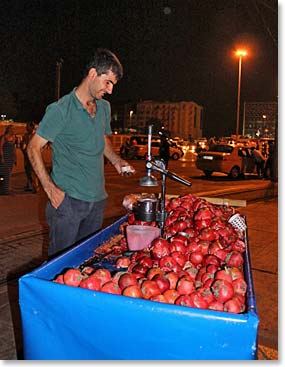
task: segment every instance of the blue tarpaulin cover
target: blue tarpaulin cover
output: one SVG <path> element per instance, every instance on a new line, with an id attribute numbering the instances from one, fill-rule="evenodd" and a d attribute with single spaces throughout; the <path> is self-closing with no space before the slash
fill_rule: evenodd
<path id="1" fill-rule="evenodd" d="M 19 279 L 19 299 L 22 322 L 24 346 L 24 357 L 28 360 L 247 360 L 256 359 L 257 347 L 257 332 L 259 321 L 257 313 L 251 271 L 248 241 L 245 256 L 245 277 L 248 284 L 246 313 L 236 314 L 166 304 L 116 295 L 63 285 L 51 281 L 66 268 L 77 267 L 93 255 L 94 249 L 119 232 L 120 225 L 126 221 L 127 215 L 82 243 Z"/>

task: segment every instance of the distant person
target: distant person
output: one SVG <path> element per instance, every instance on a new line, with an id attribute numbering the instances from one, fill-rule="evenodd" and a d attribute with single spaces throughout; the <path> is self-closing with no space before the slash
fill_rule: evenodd
<path id="1" fill-rule="evenodd" d="M 136 139 L 134 138 L 130 140 L 129 150 L 128 153 L 128 159 L 136 159 L 138 156 L 138 143 Z"/>
<path id="2" fill-rule="evenodd" d="M 27 154 L 27 147 L 31 139 L 34 135 L 36 131 L 35 128 L 35 124 L 32 122 L 27 122 L 26 125 L 26 132 L 24 135 L 20 145 L 24 158 L 24 166 L 26 177 L 26 185 L 24 189 L 26 191 L 36 193 L 36 188 L 34 187 L 32 175 L 33 169 Z"/>
<path id="3" fill-rule="evenodd" d="M 165 135 L 163 135 L 165 134 L 161 135 L 161 138 L 159 150 L 159 155 L 160 159 L 162 159 L 165 163 L 166 170 L 168 168 L 168 164 L 170 157 L 170 146 L 168 141 Z"/>
<path id="4" fill-rule="evenodd" d="M 202 153 L 202 148 L 199 143 L 199 141 L 196 142 L 196 146 L 195 150 L 198 155 L 201 151 Z"/>
<path id="5" fill-rule="evenodd" d="M 126 139 L 124 143 L 122 145 L 120 149 L 120 154 L 122 158 L 127 159 L 128 157 L 128 156 L 130 149 L 130 139 L 128 139 L 130 138 Z"/>
<path id="6" fill-rule="evenodd" d="M 11 195 L 10 186 L 10 182 L 12 170 L 14 165 L 16 165 L 16 150 L 15 143 L 16 139 L 13 125 L 8 125 L 5 130 L 4 133 L 0 138 L 0 191 L 0 195 Z"/>
<path id="7" fill-rule="evenodd" d="M 269 148 L 267 143 L 265 141 L 263 144 L 262 142 L 262 147 L 261 151 L 264 157 L 267 158 L 268 156 L 268 148 Z"/>
<path id="8" fill-rule="evenodd" d="M 106 49 L 97 49 L 93 57 L 87 65 L 80 84 L 69 93 L 47 107 L 46 112 L 28 146 L 28 155 L 34 170 L 39 178 L 41 184 L 49 199 L 46 208 L 46 218 L 50 231 L 50 242 L 47 255 L 52 256 L 87 237 L 101 229 L 104 217 L 107 195 L 105 188 L 104 165 L 104 156 L 109 160 L 120 175 L 124 175 L 122 167 L 130 165 L 116 154 L 108 137 L 112 133 L 110 125 L 111 117 L 110 103 L 102 97 L 106 94 L 112 94 L 113 88 L 123 76 L 123 68 L 116 55 Z M 51 174 L 47 171 L 42 155 L 42 149 L 48 142 L 52 142 L 52 169 Z"/>
<path id="9" fill-rule="evenodd" d="M 268 156 L 266 160 L 264 171 L 264 178 L 267 179 L 272 179 L 273 177 L 273 163 L 274 147 L 274 143 L 273 141 L 269 141 L 268 152 Z"/>
<path id="10" fill-rule="evenodd" d="M 251 150 L 251 154 L 254 160 L 255 165 L 258 178 L 262 178 L 264 174 L 265 157 L 262 155 L 261 151 L 257 149 L 254 147 L 252 147 Z"/>
<path id="11" fill-rule="evenodd" d="M 251 163 L 253 158 L 249 149 L 240 149 L 239 148 L 238 155 L 242 157 L 242 161 L 241 174 L 244 179 L 246 179 L 246 173 L 248 173 L 248 169 L 253 165 Z"/>
<path id="12" fill-rule="evenodd" d="M 210 152 L 217 144 L 215 137 L 211 137 L 209 140 L 208 144 Z"/>

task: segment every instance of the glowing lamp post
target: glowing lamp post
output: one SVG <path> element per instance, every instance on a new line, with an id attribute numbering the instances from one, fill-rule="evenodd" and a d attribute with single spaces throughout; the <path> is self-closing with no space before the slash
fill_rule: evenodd
<path id="1" fill-rule="evenodd" d="M 239 63 L 238 82 L 238 88 L 237 99 L 237 103 L 236 122 L 236 134 L 238 137 L 239 131 L 239 127 L 240 109 L 240 97 L 241 79 L 242 62 L 242 58 L 247 55 L 247 51 L 239 49 L 239 50 L 236 51 L 236 55 L 239 59 Z"/>

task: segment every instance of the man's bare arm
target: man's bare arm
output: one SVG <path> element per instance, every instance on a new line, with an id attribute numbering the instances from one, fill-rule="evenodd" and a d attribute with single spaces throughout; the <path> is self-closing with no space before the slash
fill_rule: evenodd
<path id="1" fill-rule="evenodd" d="M 106 137 L 105 135 L 105 145 L 104 154 L 109 161 L 113 164 L 119 174 L 124 175 L 131 175 L 135 173 L 135 169 L 126 161 L 120 158 L 120 157 L 114 150 L 111 142 L 107 135 Z"/>
<path id="2" fill-rule="evenodd" d="M 105 145 L 104 154 L 109 161 L 116 167 L 117 164 L 121 161 L 123 161 L 120 157 L 114 150 L 111 142 L 107 135 L 106 137 L 105 135 Z M 124 162 L 126 163 L 125 160 Z"/>
<path id="3" fill-rule="evenodd" d="M 28 145 L 27 150 L 28 156 L 32 166 L 41 183 L 43 188 L 51 202 L 51 203 L 56 209 L 60 205 L 64 198 L 64 192 L 60 188 L 55 185 L 50 176 L 46 168 L 41 152 L 42 148 L 46 145 L 48 141 L 35 133 Z"/>

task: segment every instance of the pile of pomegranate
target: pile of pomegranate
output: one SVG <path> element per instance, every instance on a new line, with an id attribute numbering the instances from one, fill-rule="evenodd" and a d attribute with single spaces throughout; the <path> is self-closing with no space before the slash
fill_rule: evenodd
<path id="1" fill-rule="evenodd" d="M 123 255 L 128 246 L 124 235 L 120 240 L 121 254 L 117 257 L 116 264 L 117 271 L 112 272 L 106 268 L 96 269 L 91 266 L 86 266 L 81 270 L 77 268 L 69 269 L 58 275 L 53 281 L 59 283 L 82 288 L 153 301 L 191 307 L 236 313 L 245 312 L 247 285 L 244 275 L 243 268 L 244 260 L 243 253 L 246 249 L 243 232 L 233 227 L 228 221 L 234 213 L 233 207 L 216 205 L 193 195 L 189 194 L 166 200 L 166 206 L 167 216 L 165 226 L 164 237 L 157 238 L 144 250 L 134 252 L 129 256 Z M 133 214 L 129 214 L 128 222 L 120 227 L 123 234 L 127 225 L 134 224 L 155 225 L 155 223 L 136 221 Z"/>

